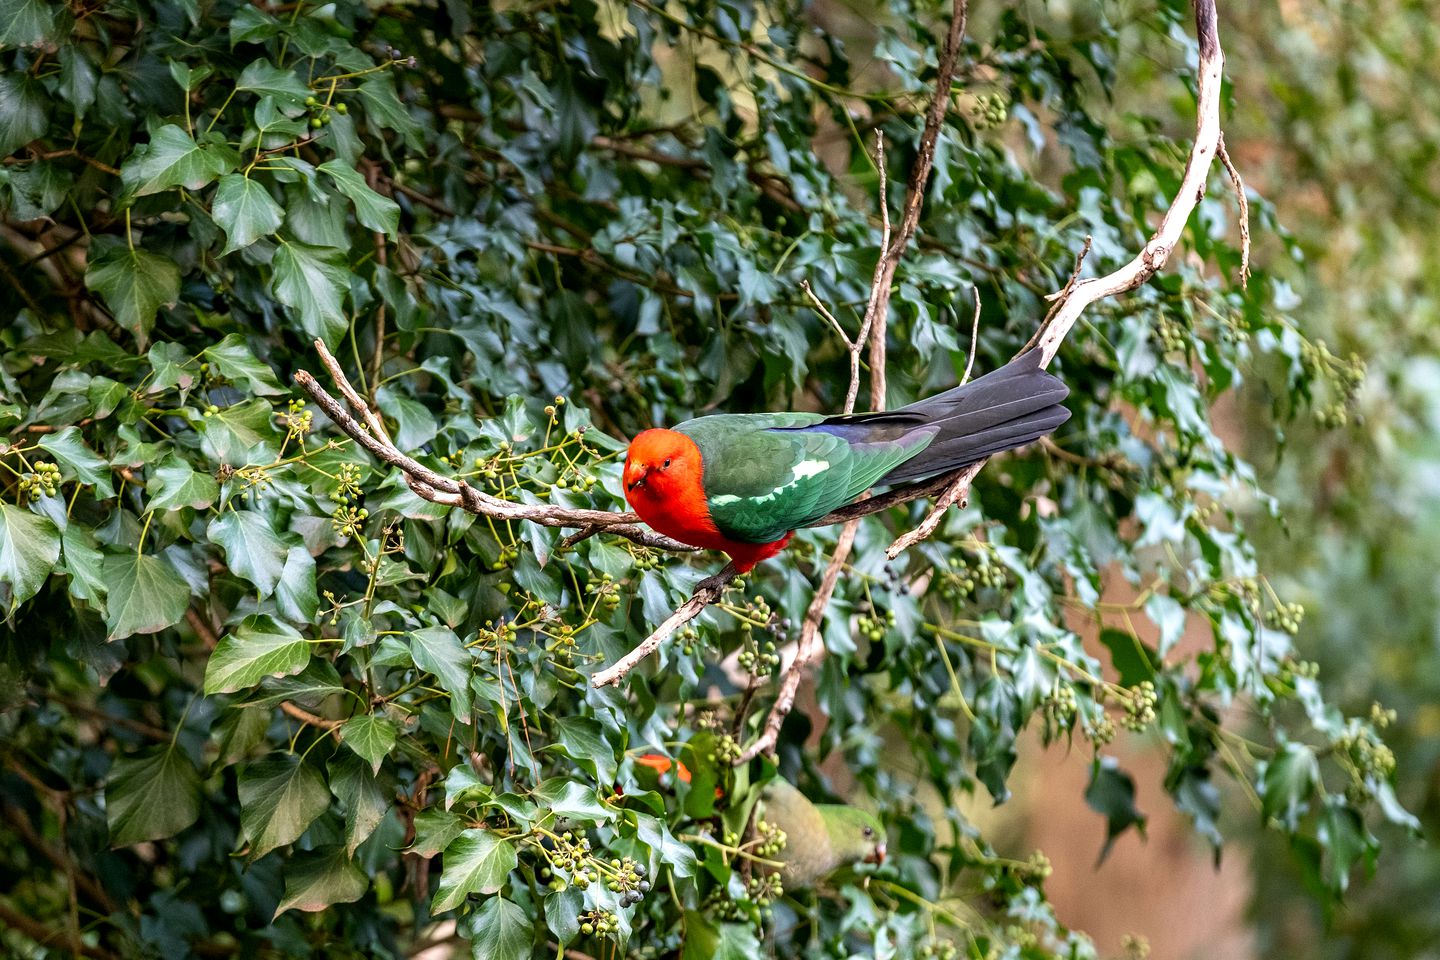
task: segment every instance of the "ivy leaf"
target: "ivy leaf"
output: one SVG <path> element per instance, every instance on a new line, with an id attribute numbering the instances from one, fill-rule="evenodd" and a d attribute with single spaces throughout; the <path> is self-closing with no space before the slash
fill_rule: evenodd
<path id="1" fill-rule="evenodd" d="M 410 115 L 397 94 L 393 78 L 388 74 L 380 74 L 371 77 L 361 83 L 358 89 L 371 119 L 378 125 L 394 130 L 401 135 L 412 150 L 422 147 L 422 128 Z"/>
<path id="2" fill-rule="evenodd" d="M 288 393 L 278 382 L 272 369 L 257 359 L 241 335 L 232 333 L 204 351 L 205 358 L 224 376 L 233 381 L 243 383 L 249 392 L 262 396 L 281 395 Z"/>
<path id="3" fill-rule="evenodd" d="M 1116 838 L 1131 826 L 1135 826 L 1143 833 L 1146 817 L 1135 807 L 1135 788 L 1133 778 L 1119 768 L 1113 757 L 1097 757 L 1091 766 L 1091 778 L 1085 792 L 1085 799 L 1088 806 L 1106 818 L 1106 839 L 1098 859 L 1103 861 L 1108 854 Z"/>
<path id="4" fill-rule="evenodd" d="M 605 732 L 597 720 L 585 717 L 563 717 L 557 724 L 558 744 L 569 758 L 576 761 L 602 784 L 614 783 L 617 768 L 614 751 L 605 738 Z"/>
<path id="5" fill-rule="evenodd" d="M 65 571 L 70 577 L 70 594 L 78 599 L 94 601 L 104 611 L 100 600 L 108 591 L 108 585 L 103 576 L 103 555 L 98 548 L 92 534 L 79 523 L 69 523 L 62 535 L 62 558 Z"/>
<path id="6" fill-rule="evenodd" d="M 236 89 L 274 97 L 295 106 L 303 105 L 306 99 L 311 95 L 311 91 L 292 71 L 284 70 L 265 60 L 253 60 L 247 65 L 235 84 Z"/>
<path id="7" fill-rule="evenodd" d="M 472 828 L 466 830 L 446 847 L 443 856 L 443 870 L 431 908 L 432 913 L 438 913 L 458 907 L 470 894 L 494 894 L 500 890 L 510 873 L 518 864 L 518 855 L 509 840 L 485 829 Z"/>
<path id="8" fill-rule="evenodd" d="M 114 489 L 110 479 L 109 466 L 106 462 L 86 446 L 77 427 L 70 426 L 41 438 L 37 445 L 52 455 L 59 464 L 70 467 L 80 482 L 94 487 L 94 493 L 98 499 L 107 499 L 114 496 Z"/>
<path id="9" fill-rule="evenodd" d="M 746 960 L 763 955 L 764 949 L 749 924 L 715 922 L 699 911 L 687 911 L 685 915 L 685 941 L 680 960 Z"/>
<path id="10" fill-rule="evenodd" d="M 552 811 L 556 817 L 599 822 L 608 822 L 614 819 L 616 814 L 600 802 L 593 791 L 578 782 L 561 777 L 546 780 L 535 787 L 530 796 L 539 805 Z"/>
<path id="11" fill-rule="evenodd" d="M 121 179 L 127 193 L 135 197 L 145 196 L 180 187 L 195 191 L 239 167 L 240 158 L 234 149 L 222 143 L 199 144 L 180 126 L 168 123 L 154 133 L 149 143 L 137 147 L 121 168 Z"/>
<path id="12" fill-rule="evenodd" d="M 353 754 L 336 754 L 328 764 L 331 791 L 345 809 L 345 848 L 351 855 L 370 836 L 386 815 L 394 801 L 394 780 L 389 774 L 377 775 Z"/>
<path id="13" fill-rule="evenodd" d="M 31 141 L 43 136 L 49 128 L 43 87 L 25 71 L 11 71 L 0 78 L 0 156 L 7 156 Z"/>
<path id="14" fill-rule="evenodd" d="M 194 471 L 187 462 L 177 456 L 172 456 L 152 470 L 146 484 L 146 490 L 149 495 L 148 511 L 166 511 L 188 507 L 202 509 L 214 503 L 220 493 L 218 485 L 212 476 Z"/>
<path id="15" fill-rule="evenodd" d="M 0 49 L 38 45 L 51 39 L 55 28 L 53 8 L 47 0 L 9 0 L 0 6 Z"/>
<path id="16" fill-rule="evenodd" d="M 260 238 L 274 234 L 284 221 L 284 211 L 272 197 L 264 185 L 239 173 L 231 173 L 222 178 L 212 203 L 211 216 L 226 234 L 227 242 L 220 256 L 249 246 Z"/>
<path id="17" fill-rule="evenodd" d="M 354 862 L 350 853 L 342 845 L 328 845 L 298 853 L 287 861 L 284 872 L 285 891 L 272 919 L 292 909 L 308 912 L 318 912 L 334 904 L 353 902 L 361 898 L 369 887 L 369 879 L 363 870 Z"/>
<path id="18" fill-rule="evenodd" d="M 252 615 L 244 620 L 239 627 L 221 639 L 210 657 L 206 669 L 204 687 L 206 695 L 234 692 L 256 686 L 267 677 L 294 675 L 304 669 L 311 659 L 310 646 L 294 627 L 264 615 Z"/>
<path id="19" fill-rule="evenodd" d="M 466 830 L 465 821 L 456 813 L 438 806 L 431 806 L 419 812 L 414 818 L 415 838 L 409 850 L 426 859 L 438 854 Z"/>
<path id="20" fill-rule="evenodd" d="M 651 848 L 656 857 L 678 878 L 687 878 L 695 875 L 699 861 L 692 849 L 674 837 L 664 819 L 660 817 L 636 812 L 635 817 L 637 839 Z"/>
<path id="21" fill-rule="evenodd" d="M 1319 763 L 1313 750 L 1305 744 L 1292 741 L 1283 744 L 1274 756 L 1265 762 L 1263 769 L 1258 771 L 1257 788 L 1262 800 L 1262 815 L 1266 818 L 1275 818 L 1289 831 L 1294 832 L 1298 827 L 1300 818 L 1309 808 L 1310 801 L 1320 781 Z"/>
<path id="22" fill-rule="evenodd" d="M 38 591 L 59 559 L 61 544 L 60 532 L 51 520 L 20 507 L 0 502 L 0 587 L 8 588 L 0 592 L 0 601 L 9 600 L 5 604 L 7 615 Z"/>
<path id="23" fill-rule="evenodd" d="M 1144 607 L 1146 614 L 1159 629 L 1158 656 L 1163 659 L 1180 639 L 1184 631 L 1186 623 L 1186 612 L 1177 601 L 1168 595 L 1155 593 L 1147 601 Z"/>
<path id="24" fill-rule="evenodd" d="M 1346 804 L 1342 796 L 1327 797 L 1318 818 L 1317 837 L 1327 854 L 1324 872 L 1325 884 L 1336 893 L 1343 893 L 1348 886 L 1350 872 L 1357 862 L 1363 861 L 1368 871 L 1373 871 L 1379 842 L 1366 828 L 1363 820 L 1357 812 Z"/>
<path id="25" fill-rule="evenodd" d="M 116 759 L 105 787 L 106 814 L 112 846 L 119 847 L 173 836 L 188 827 L 198 819 L 201 799 L 201 777 L 186 753 L 172 744 L 148 752 L 140 756 Z"/>
<path id="26" fill-rule="evenodd" d="M 349 272 L 342 254 L 337 250 L 313 246 L 295 241 L 281 241 L 273 260 L 272 292 L 300 323 L 308 336 L 325 340 L 333 348 L 348 328 L 341 304 L 348 288 Z"/>
<path id="27" fill-rule="evenodd" d="M 371 765 L 372 771 L 378 773 L 383 762 L 395 745 L 397 737 L 397 731 L 393 723 L 382 716 L 372 714 L 354 717 L 343 724 L 339 729 L 342 742 Z"/>
<path id="28" fill-rule="evenodd" d="M 275 591 L 275 599 L 282 615 L 295 622 L 309 623 L 314 621 L 318 612 L 319 598 L 316 589 L 315 559 L 303 545 L 294 545 L 289 548 L 281 575 Z"/>
<path id="29" fill-rule="evenodd" d="M 118 323 L 132 332 L 143 347 L 160 307 L 173 304 L 178 300 L 180 287 L 180 271 L 174 262 L 165 257 L 142 250 L 116 245 L 106 250 L 90 263 L 85 275 L 85 286 L 100 295 Z"/>
<path id="30" fill-rule="evenodd" d="M 239 466 L 254 462 L 267 462 L 275 457 L 279 436 L 272 423 L 273 410 L 269 403 L 257 398 L 225 408 L 211 416 L 201 418 L 196 426 L 202 437 L 204 451 L 210 458 L 223 464 Z"/>
<path id="31" fill-rule="evenodd" d="M 122 639 L 135 634 L 152 634 L 176 624 L 183 618 L 190 601 L 190 588 L 166 558 L 141 554 L 128 550 L 122 554 L 106 556 L 103 567 L 104 578 L 109 586 L 106 621 L 110 640 Z"/>
<path id="32" fill-rule="evenodd" d="M 238 775 L 238 794 L 241 807 L 240 822 L 242 833 L 250 845 L 249 860 L 256 860 L 277 847 L 294 842 L 329 807 L 330 795 L 323 776 L 318 770 L 292 755 L 284 759 L 263 761 L 242 766 Z"/>
<path id="33" fill-rule="evenodd" d="M 398 228 L 400 209 L 396 202 L 379 194 L 371 188 L 354 168 L 338 159 L 333 159 L 320 165 L 318 169 L 331 177 L 339 191 L 354 203 L 357 217 L 360 223 L 371 230 L 381 232 L 394 239 Z"/>
<path id="34" fill-rule="evenodd" d="M 285 568 L 289 546 L 272 528 L 267 515 L 252 510 L 232 510 L 224 513 L 210 523 L 207 532 L 209 539 L 223 549 L 231 571 L 255 584 L 261 597 L 268 597 L 273 593 Z"/>
<path id="35" fill-rule="evenodd" d="M 415 631 L 410 635 L 410 647 L 411 655 L 417 667 L 436 676 L 442 686 L 451 696 L 452 711 L 458 720 L 469 722 L 469 686 L 471 658 L 468 652 L 461 644 L 453 630 L 443 626 L 435 626 Z"/>
<path id="36" fill-rule="evenodd" d="M 518 905 L 502 897 L 494 897 L 483 904 L 472 921 L 472 956 L 493 960 L 527 960 L 532 954 L 532 923 L 526 912 Z"/>

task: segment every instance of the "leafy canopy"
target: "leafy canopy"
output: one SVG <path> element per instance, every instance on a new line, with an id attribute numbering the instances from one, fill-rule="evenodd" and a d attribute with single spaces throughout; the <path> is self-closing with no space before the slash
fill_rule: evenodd
<path id="1" fill-rule="evenodd" d="M 427 464 L 512 501 L 617 509 L 620 437 L 703 411 L 838 407 L 848 370 L 843 347 L 797 292 L 800 279 L 852 322 L 880 241 L 877 201 L 898 207 L 948 10 L 888 0 L 862 26 L 827 29 L 801 5 L 599 3 L 417 6 L 129 2 L 79 9 L 18 0 L 0 5 L 0 311 L 0 613 L 0 801 L 31 828 L 0 849 L 12 885 L 0 903 L 57 934 L 0 933 L 7 948 L 59 952 L 80 935 L 66 880 L 73 874 L 86 940 L 109 955 L 401 956 L 449 913 L 480 957 L 554 956 L 556 944 L 594 955 L 753 957 L 766 939 L 778 955 L 846 956 L 869 945 L 1031 957 L 1092 955 L 1086 938 L 1059 926 L 1043 897 L 1043 858 L 1017 868 L 956 812 L 963 795 L 1001 800 L 1026 731 L 1092 750 L 1096 846 L 1143 822 L 1132 779 L 1107 752 L 1114 736 L 1149 736 L 1169 757 L 1164 789 L 1215 845 L 1224 779 L 1288 840 L 1317 897 L 1333 899 L 1377 852 L 1376 819 L 1409 826 L 1375 722 L 1336 711 L 1293 644 L 1302 613 L 1271 590 L 1245 532 L 1247 505 L 1270 503 L 1249 466 L 1213 432 L 1208 406 L 1266 358 L 1280 370 L 1278 417 L 1312 407 L 1339 421 L 1359 370 L 1304 339 L 1278 281 L 1260 271 L 1243 290 L 1223 192 L 1203 203 L 1184 264 L 1093 315 L 1057 360 L 1075 415 L 1055 443 L 992 465 L 936 537 L 886 568 L 882 548 L 921 508 L 868 519 L 826 620 L 814 715 L 784 728 L 779 766 L 818 797 L 817 758 L 838 753 L 889 825 L 891 858 L 868 885 L 837 875 L 839 901 L 776 888 L 736 845 L 752 842 L 738 802 L 774 771 L 728 765 L 757 727 L 781 646 L 800 622 L 834 531 L 808 531 L 618 690 L 591 690 L 587 675 L 640 640 L 711 566 L 598 536 L 563 548 L 560 530 L 488 520 L 426 502 L 294 399 L 288 385 L 322 338 L 384 414 L 387 431 Z M 1122 29 L 1094 12 L 1056 23 L 1023 6 L 1002 9 L 966 39 L 914 250 L 898 272 L 891 325 L 890 405 L 954 383 L 969 347 L 955 316 L 981 291 L 979 370 L 994 368 L 1028 339 L 1088 233 L 1093 270 L 1128 260 L 1179 179 L 1165 115 L 1116 115 L 1102 94 L 1135 31 L 1167 37 L 1167 97 L 1187 64 L 1185 5 L 1167 1 Z M 884 133 L 891 195 L 879 199 L 867 129 Z M 689 781 L 635 761 L 652 752 L 683 760 Z M 42 837 L 73 870 L 57 871 L 25 837 Z M 915 782 L 932 785 L 942 804 L 919 806 Z M 1228 717 L 1239 703 L 1259 718 L 1241 730 Z M 1118 606 L 1105 599 L 1125 581 L 1138 596 Z M 1090 647 L 1075 627 L 1104 624 Z"/>

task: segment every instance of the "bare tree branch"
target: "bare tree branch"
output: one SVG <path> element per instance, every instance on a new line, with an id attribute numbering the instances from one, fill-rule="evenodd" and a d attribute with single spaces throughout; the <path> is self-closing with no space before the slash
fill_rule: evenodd
<path id="1" fill-rule="evenodd" d="M 1038 333 L 1025 348 L 1038 347 L 1041 351 L 1041 366 L 1049 366 L 1060 345 L 1088 306 L 1102 299 L 1132 290 L 1144 284 L 1166 263 L 1194 209 L 1203 197 L 1212 160 L 1224 151 L 1220 122 L 1220 103 L 1224 57 L 1218 38 L 1215 0 L 1195 0 L 1195 15 L 1200 53 L 1197 104 L 1197 131 L 1178 192 L 1163 216 L 1159 227 L 1136 256 L 1122 267 L 1102 277 L 1078 280 L 1080 268 L 1090 245 L 1089 237 L 1078 259 L 1075 272 L 1059 294 Z M 934 532 L 940 522 L 939 503 L 922 525 L 900 536 L 886 551 L 890 559 Z M 964 502 L 971 482 L 984 463 L 968 466 L 941 481 L 951 502 Z M 1242 230 L 1242 242 L 1248 250 L 1248 222 Z M 1238 171 L 1232 175 L 1232 182 L 1238 181 Z M 1243 259 L 1248 270 L 1248 251 Z M 1236 188 L 1243 198 L 1243 185 Z M 1249 218 L 1247 209 L 1241 219 Z"/>
<path id="2" fill-rule="evenodd" d="M 736 577 L 737 573 L 733 563 L 728 563 L 719 573 L 700 582 L 692 596 L 664 621 L 643 641 L 627 654 L 605 669 L 591 676 L 591 684 L 597 688 L 617 683 L 635 667 L 657 649 L 676 629 L 692 620 L 708 606 L 718 600 L 727 585 Z"/>
<path id="3" fill-rule="evenodd" d="M 694 548 L 653 532 L 639 525 L 638 514 L 517 503 L 499 498 L 475 489 L 463 480 L 445 476 L 425 466 L 399 450 L 387 435 L 380 415 L 359 395 L 322 341 L 316 340 L 315 349 L 341 392 L 360 419 L 353 416 L 306 371 L 297 371 L 293 378 L 301 388 L 344 433 L 376 458 L 401 470 L 412 490 L 423 499 L 450 506 L 459 506 L 471 512 L 499 519 L 526 521 L 548 526 L 600 530 L 624 537 L 642 545 L 675 552 L 692 552 Z"/>

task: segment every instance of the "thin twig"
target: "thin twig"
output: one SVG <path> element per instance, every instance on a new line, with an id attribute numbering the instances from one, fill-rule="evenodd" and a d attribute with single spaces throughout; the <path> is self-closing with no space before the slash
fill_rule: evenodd
<path id="1" fill-rule="evenodd" d="M 955 0 L 945 44 L 939 57 L 934 96 L 928 108 L 916 158 L 911 169 L 900 226 L 892 244 L 888 242 L 888 223 L 886 224 L 887 242 L 879 262 L 871 292 L 871 308 L 867 310 L 867 320 L 872 320 L 877 332 L 871 340 L 870 364 L 873 396 L 885 397 L 884 345 L 887 334 L 889 292 L 898 264 L 918 226 L 926 187 L 933 163 L 937 138 L 951 99 L 951 87 L 968 16 L 968 0 Z M 872 406 L 879 410 L 882 405 L 877 402 Z"/>
<path id="2" fill-rule="evenodd" d="M 773 755 L 784 720 L 792 708 L 804 671 L 823 657 L 826 651 L 819 631 L 838 580 L 848 560 L 860 520 L 852 520 L 843 526 L 831 559 L 804 617 L 794 659 L 787 668 L 761 735 L 744 749 L 736 763 L 742 764 L 763 753 Z"/>
<path id="3" fill-rule="evenodd" d="M 593 687 L 599 688 L 617 683 L 637 665 L 655 651 L 677 629 L 697 617 L 705 608 L 719 599 L 725 588 L 738 574 L 733 562 L 727 564 L 719 573 L 700 582 L 691 597 L 664 621 L 641 643 L 610 666 L 590 677 Z"/>
<path id="4" fill-rule="evenodd" d="M 961 381 L 961 385 L 968 383 L 972 372 L 977 350 L 979 326 L 981 315 L 981 301 L 978 286 L 972 286 L 972 293 L 974 301 L 974 309 L 971 334 L 966 365 Z"/>
<path id="5" fill-rule="evenodd" d="M 1243 180 L 1238 170 L 1232 161 L 1226 148 L 1223 133 L 1219 135 L 1217 154 L 1228 174 L 1235 192 L 1239 211 L 1239 230 L 1241 242 L 1241 263 L 1240 278 L 1242 289 L 1248 289 L 1248 281 L 1250 274 L 1250 248 L 1251 244 L 1248 201 Z"/>
<path id="6" fill-rule="evenodd" d="M 309 712 L 289 701 L 281 701 L 280 708 L 285 714 L 303 723 L 330 733 L 338 743 L 340 739 L 338 728 L 342 725 L 342 721 L 326 719 Z"/>

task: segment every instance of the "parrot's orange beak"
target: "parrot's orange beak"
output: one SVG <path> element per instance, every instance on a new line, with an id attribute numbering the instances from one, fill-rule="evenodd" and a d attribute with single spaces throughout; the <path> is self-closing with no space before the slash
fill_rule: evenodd
<path id="1" fill-rule="evenodd" d="M 645 485 L 650 468 L 645 465 L 627 462 L 623 475 L 623 483 L 627 491 L 632 491 Z"/>
<path id="2" fill-rule="evenodd" d="M 886 844 L 882 841 L 874 847 L 870 854 L 864 858 L 864 862 L 874 864 L 883 864 L 886 858 L 887 852 Z"/>

